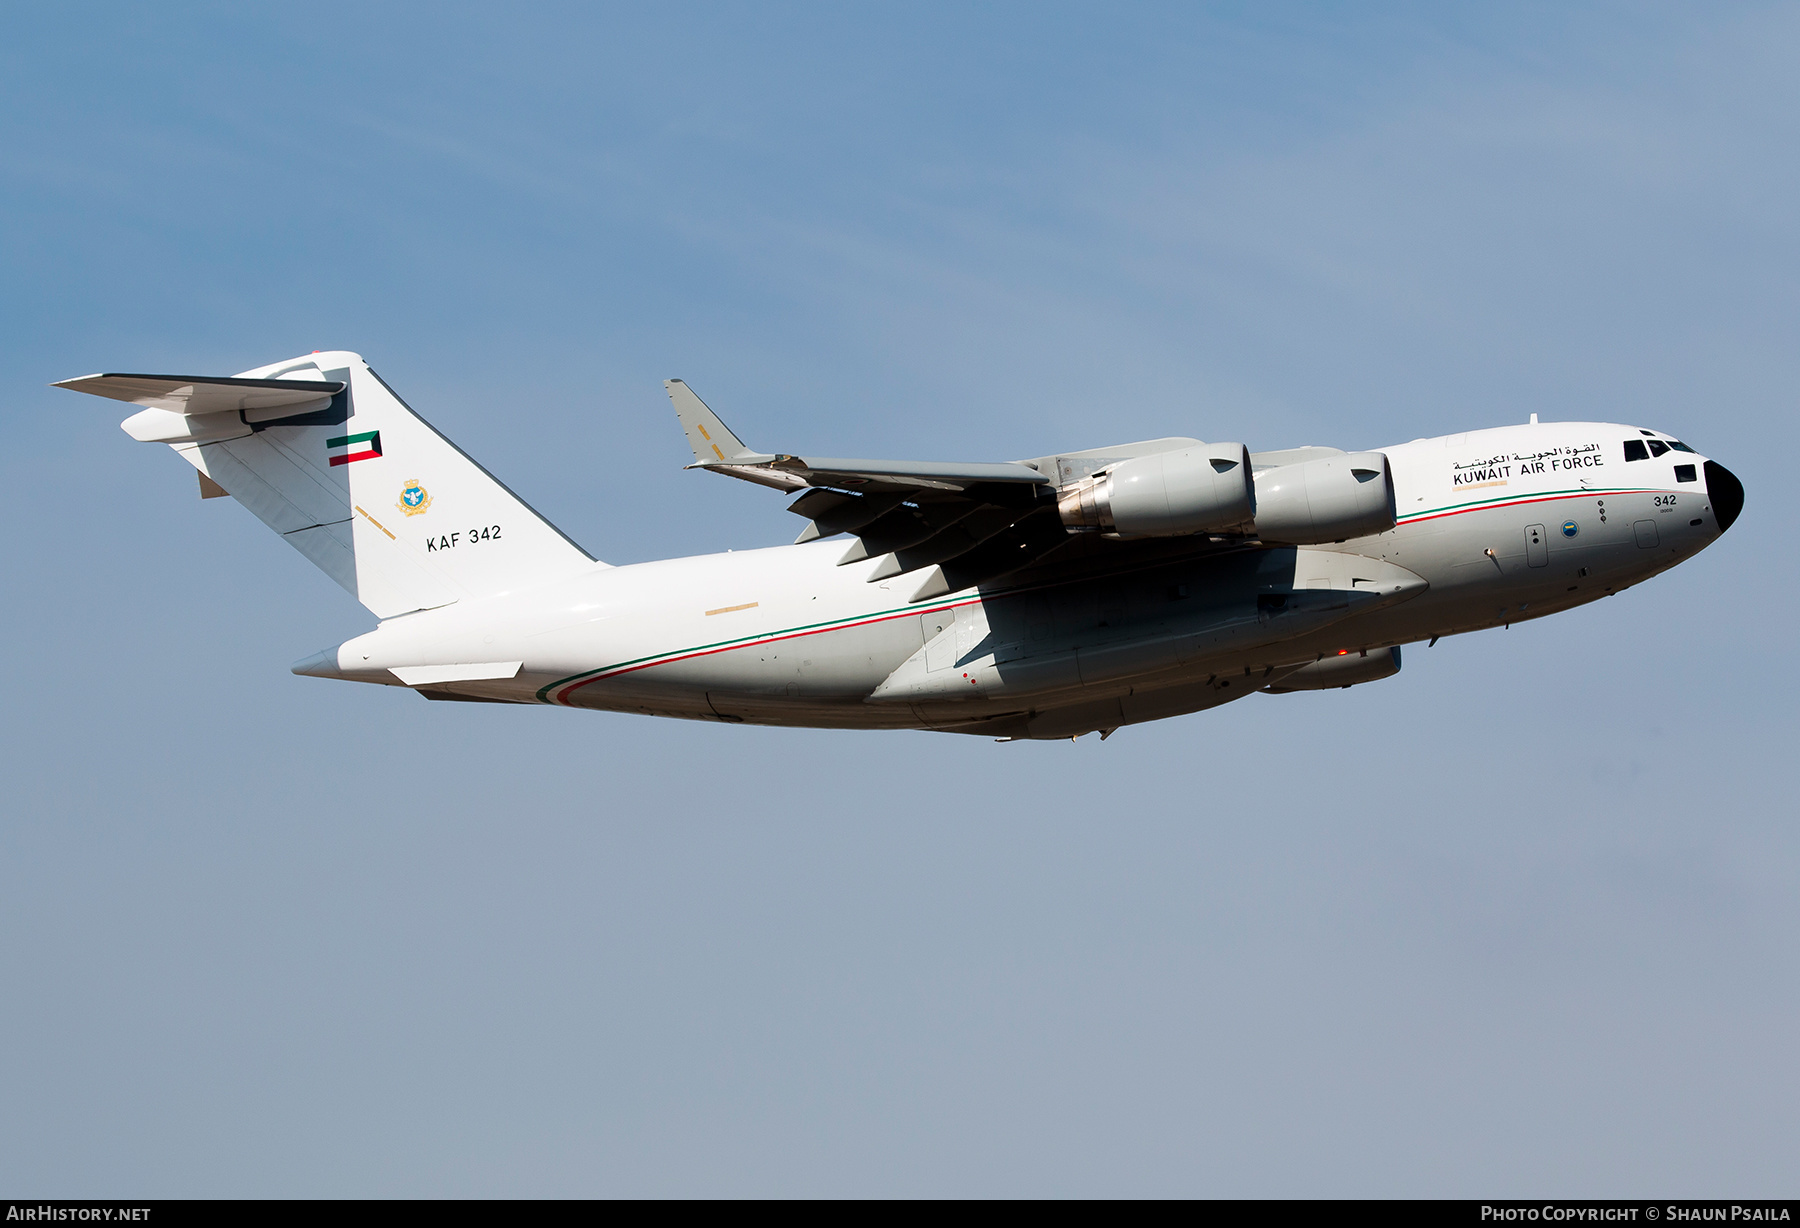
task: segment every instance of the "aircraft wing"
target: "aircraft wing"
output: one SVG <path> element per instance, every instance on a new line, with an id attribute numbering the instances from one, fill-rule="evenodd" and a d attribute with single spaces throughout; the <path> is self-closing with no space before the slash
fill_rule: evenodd
<path id="1" fill-rule="evenodd" d="M 961 492 L 987 482 L 1045 485 L 1051 480 L 1024 463 L 949 463 L 813 457 L 755 452 L 747 447 L 681 379 L 670 379 L 664 383 L 696 459 L 691 468 L 705 468 L 783 488 L 797 489 L 807 486 L 849 487 L 868 492 L 930 490 Z"/>
<path id="2" fill-rule="evenodd" d="M 1021 463 L 945 463 L 775 455 L 758 467 L 802 478 L 807 485 L 844 487 L 867 491 L 944 491 L 962 494 L 988 483 L 1016 484 L 1028 487 L 1049 484 L 1049 478 Z M 704 463 L 697 467 L 708 468 L 716 466 Z"/>
<path id="3" fill-rule="evenodd" d="M 951 463 L 838 458 L 755 452 L 744 444 L 683 381 L 671 379 L 665 385 L 695 456 L 694 466 L 787 491 L 806 491 L 788 509 L 809 519 L 797 543 L 845 532 L 855 536 L 839 563 L 879 558 L 869 582 L 920 572 L 914 602 L 971 586 L 1018 569 L 1067 544 L 1069 536 L 1057 516 L 1054 477 L 1039 470 L 1041 462 Z"/>

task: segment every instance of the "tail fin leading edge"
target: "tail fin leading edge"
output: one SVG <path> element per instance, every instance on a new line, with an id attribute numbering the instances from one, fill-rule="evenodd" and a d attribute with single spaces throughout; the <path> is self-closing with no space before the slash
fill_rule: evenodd
<path id="1" fill-rule="evenodd" d="M 380 618 L 500 594 L 601 565 L 409 408 L 355 353 L 324 352 L 223 378 L 168 376 L 92 376 L 58 385 L 147 407 L 123 425 L 135 439 L 168 443 L 210 481 L 237 499 Z"/>

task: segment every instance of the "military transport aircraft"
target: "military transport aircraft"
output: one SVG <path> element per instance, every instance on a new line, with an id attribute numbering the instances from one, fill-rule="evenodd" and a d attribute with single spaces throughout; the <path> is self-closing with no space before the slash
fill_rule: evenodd
<path id="1" fill-rule="evenodd" d="M 380 621 L 376 629 L 293 665 L 296 674 L 410 687 L 429 699 L 542 704 L 767 725 L 934 730 L 1016 739 L 1070 738 L 1211 708 L 1257 691 L 1283 693 L 1349 686 L 1395 675 L 1402 644 L 1538 618 L 1616 593 L 1692 556 L 1729 528 L 1743 507 L 1743 486 L 1728 470 L 1663 432 L 1607 423 L 1537 423 L 1462 433 L 1358 453 L 1317 446 L 1265 452 L 1178 436 L 993 464 L 845 459 L 752 451 L 679 379 L 665 384 L 700 467 L 799 496 L 789 508 L 808 522 L 792 545 L 613 567 L 596 560 L 417 415 L 353 352 L 320 352 L 227 377 L 99 374 L 56 385 L 141 406 L 122 426 L 136 440 L 168 444 L 198 471 L 202 498 L 231 495 L 363 603 Z"/>

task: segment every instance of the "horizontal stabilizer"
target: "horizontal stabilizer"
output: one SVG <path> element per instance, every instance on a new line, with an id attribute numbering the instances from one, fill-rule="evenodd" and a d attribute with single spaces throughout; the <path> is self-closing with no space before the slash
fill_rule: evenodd
<path id="1" fill-rule="evenodd" d="M 196 416 L 301 405 L 337 395 L 347 388 L 346 382 L 320 379 L 257 379 L 226 377 L 106 373 L 57 382 L 54 386 L 157 409 Z"/>
<path id="2" fill-rule="evenodd" d="M 485 680 L 510 679 L 516 676 L 522 667 L 521 661 L 403 667 L 394 667 L 389 671 L 409 686 Z"/>

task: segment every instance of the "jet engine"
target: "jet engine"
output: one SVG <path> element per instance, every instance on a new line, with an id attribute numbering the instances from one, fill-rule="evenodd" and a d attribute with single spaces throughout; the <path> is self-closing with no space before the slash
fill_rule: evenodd
<path id="1" fill-rule="evenodd" d="M 1256 490 L 1247 449 L 1239 443 L 1207 444 L 1127 459 L 1065 490 L 1059 495 L 1059 515 L 1071 532 L 1097 531 L 1118 539 L 1248 531 L 1256 515 Z"/>
<path id="2" fill-rule="evenodd" d="M 1398 645 L 1384 650 L 1373 650 L 1360 654 L 1352 652 L 1324 657 L 1282 678 L 1263 690 L 1273 693 L 1344 688 L 1393 676 L 1401 670 L 1401 651 Z"/>
<path id="3" fill-rule="evenodd" d="M 1396 512 L 1391 475 L 1386 456 L 1378 451 L 1337 455 L 1263 470 L 1255 478 L 1255 530 L 1262 541 L 1298 545 L 1330 543 L 1379 533 L 1394 528 Z"/>

